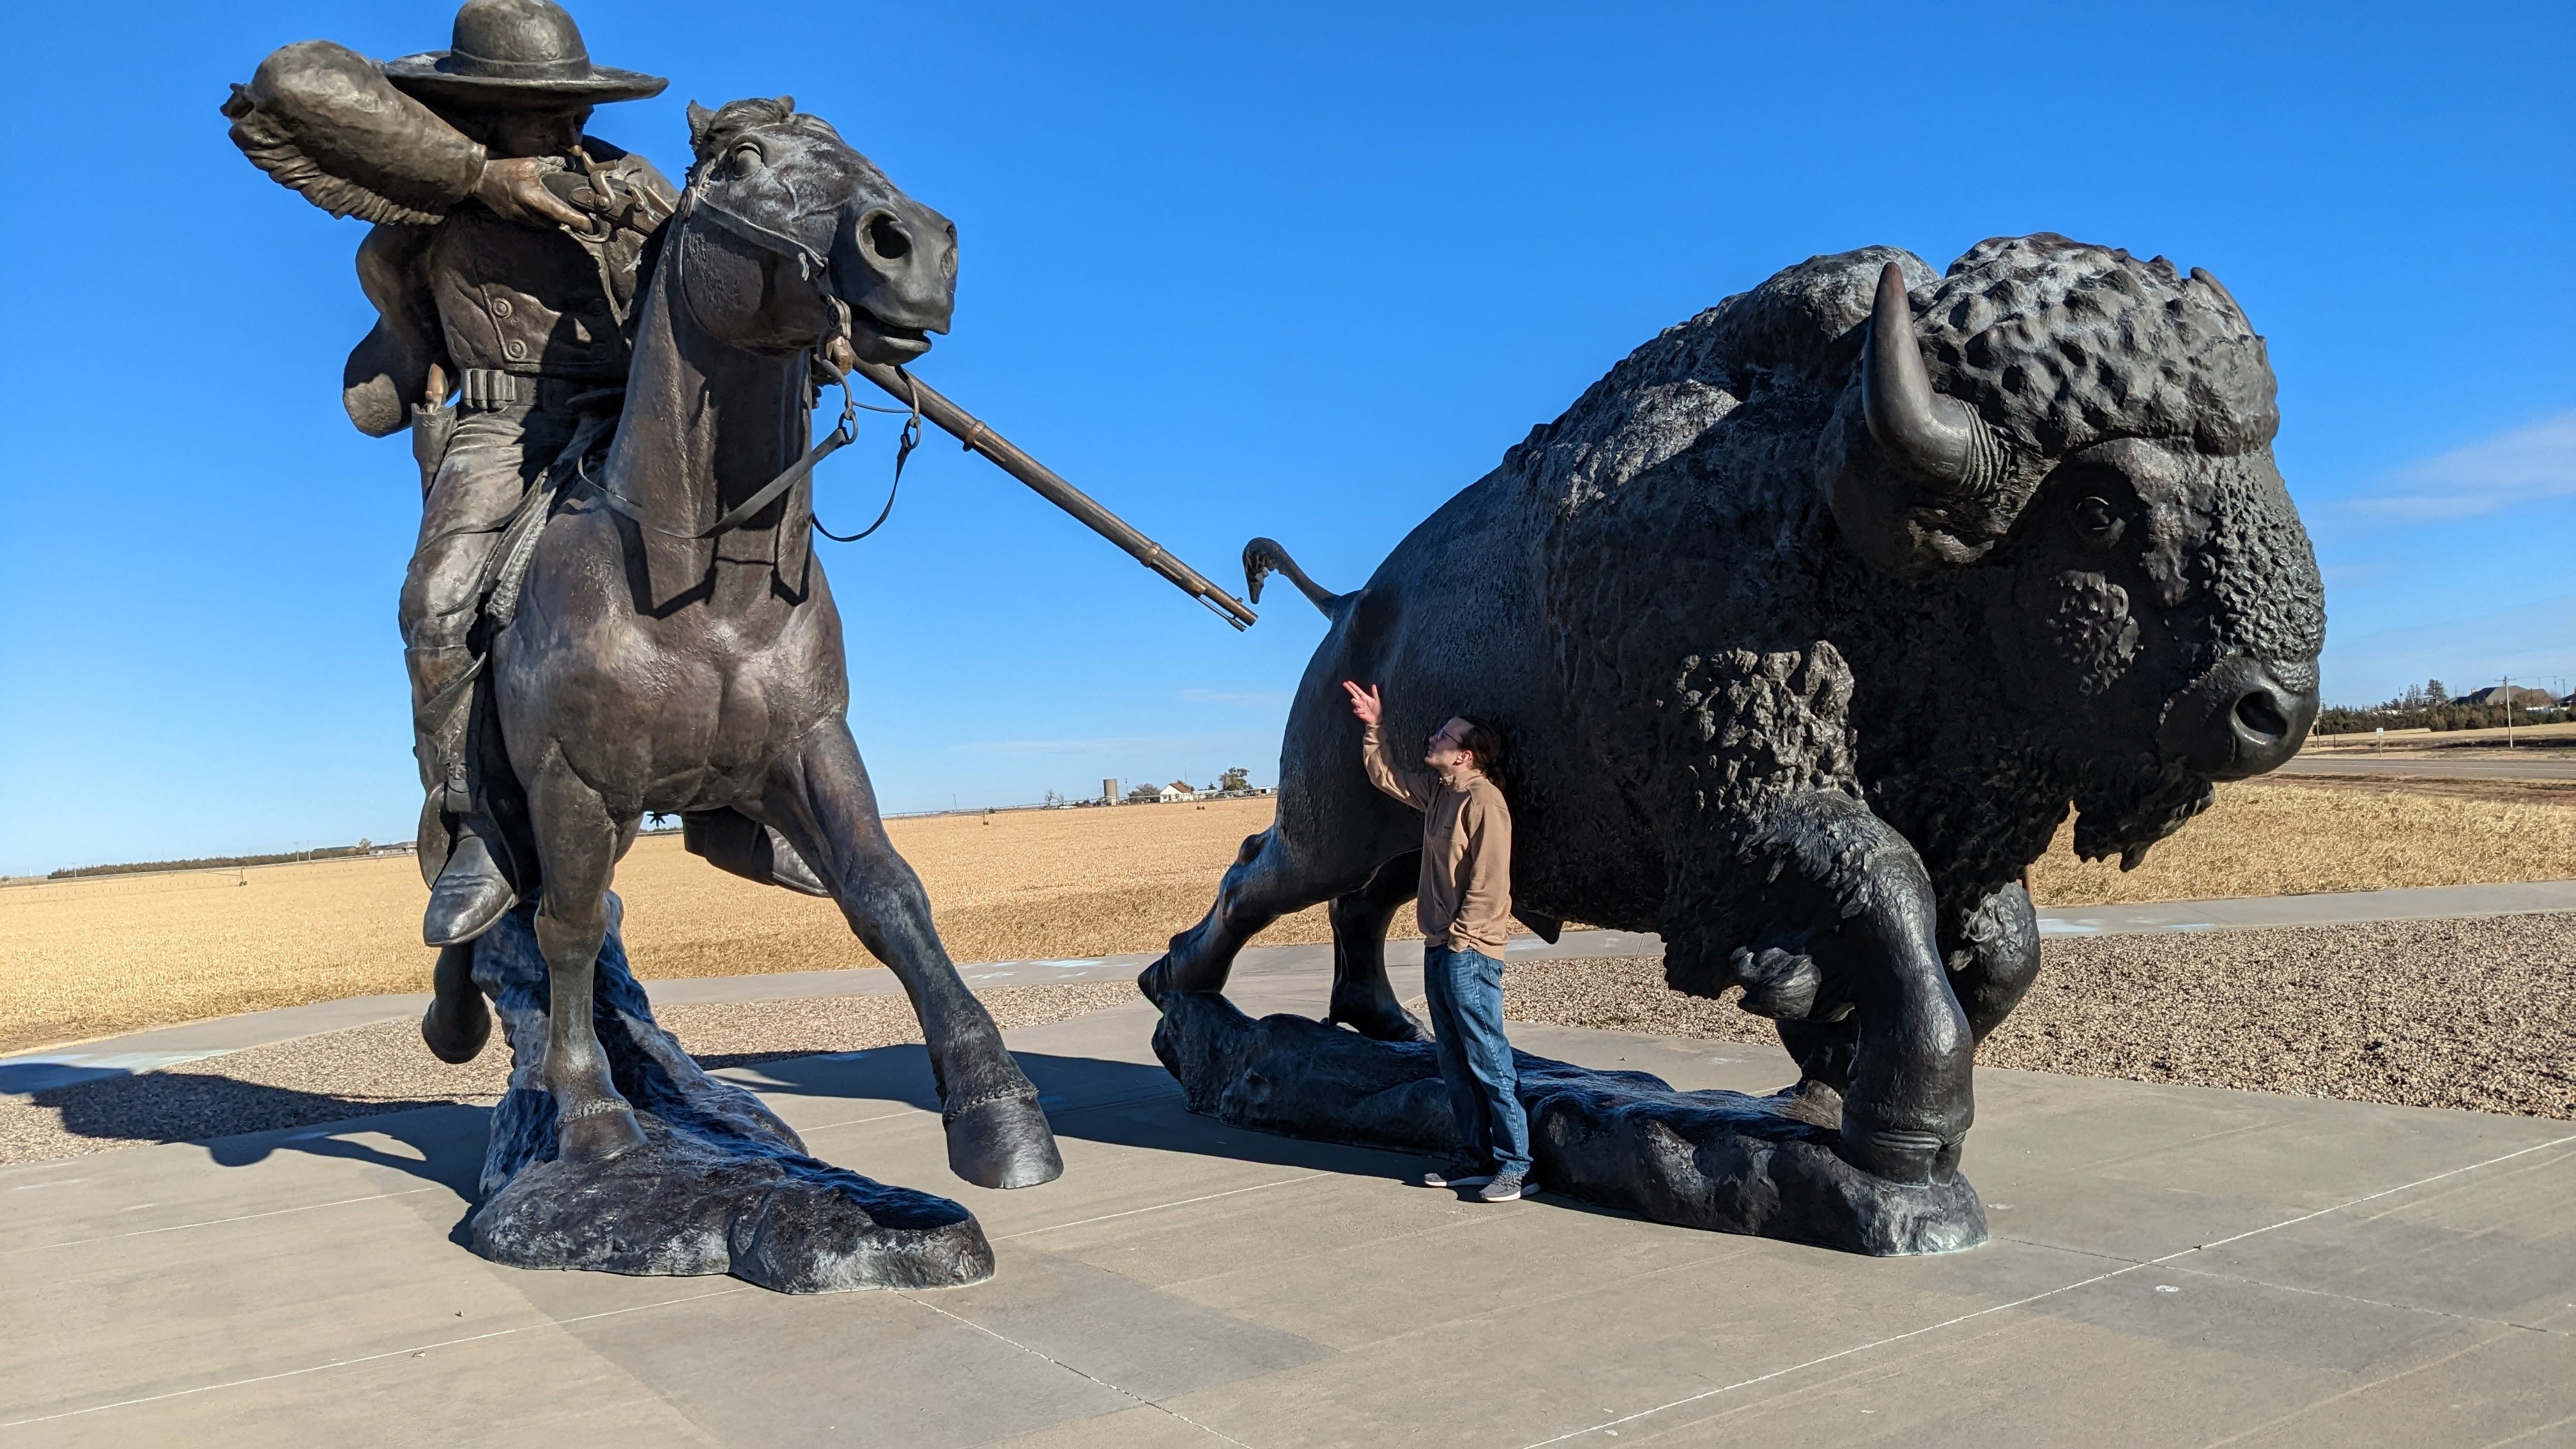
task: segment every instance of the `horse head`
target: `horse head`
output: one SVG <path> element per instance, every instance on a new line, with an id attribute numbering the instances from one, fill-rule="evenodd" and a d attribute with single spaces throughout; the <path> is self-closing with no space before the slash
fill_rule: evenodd
<path id="1" fill-rule="evenodd" d="M 947 332 L 953 312 L 957 231 L 948 219 L 908 197 L 820 117 L 795 112 L 792 98 L 738 100 L 712 112 L 692 102 L 688 110 L 694 160 L 672 238 L 682 299 L 702 327 L 730 346 L 771 353 L 820 347 L 846 367 L 840 337 L 857 360 L 897 365 L 927 352 L 930 332 Z"/>

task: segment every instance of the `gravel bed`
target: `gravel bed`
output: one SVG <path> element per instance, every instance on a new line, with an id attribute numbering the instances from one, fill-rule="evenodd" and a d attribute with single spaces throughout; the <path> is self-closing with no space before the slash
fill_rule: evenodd
<path id="1" fill-rule="evenodd" d="M 2049 939 L 2032 993 L 1978 1051 L 1981 1065 L 2385 1103 L 2576 1119 L 2576 913 L 2261 930 Z M 1514 963 L 1505 977 L 1507 1019 L 1731 1041 L 1776 1041 L 1768 1023 L 1720 1001 L 1684 997 L 1663 987 L 1659 960 L 1632 957 Z"/>
<path id="2" fill-rule="evenodd" d="M 0 1163 L 24 1163 L 138 1145 L 271 1130 L 449 1104 L 489 1105 L 505 1090 L 510 1056 L 498 1033 L 475 1062 L 453 1067 L 429 1055 L 413 1021 L 402 1019 L 295 1039 L 131 1076 L 99 1079 L 0 1102 Z M 711 1068 L 917 1042 L 923 1039 L 907 998 L 889 994 L 671 1006 L 656 1015 Z M 977 994 L 1005 1029 L 1064 1020 L 1140 1000 L 1131 981 L 1113 981 L 994 988 Z"/>

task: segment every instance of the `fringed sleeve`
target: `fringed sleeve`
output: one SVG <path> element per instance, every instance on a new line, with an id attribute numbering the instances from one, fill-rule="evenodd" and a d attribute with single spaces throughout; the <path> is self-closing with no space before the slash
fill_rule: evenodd
<path id="1" fill-rule="evenodd" d="M 230 137 L 253 164 L 335 216 L 356 216 L 371 222 L 418 225 L 433 223 L 472 192 L 482 172 L 485 151 L 421 103 L 396 89 L 368 59 L 330 41 L 308 41 L 285 46 L 264 59 L 248 85 L 237 85 L 220 110 L 232 123 Z"/>

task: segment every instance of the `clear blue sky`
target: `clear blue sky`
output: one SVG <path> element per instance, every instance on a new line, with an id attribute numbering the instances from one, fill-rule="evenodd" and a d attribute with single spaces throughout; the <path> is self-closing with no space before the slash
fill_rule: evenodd
<path id="1" fill-rule="evenodd" d="M 2328 699 L 2367 703 L 2417 680 L 2576 675 L 2576 169 L 2576 10 L 2538 6 L 1715 7 L 738 6 L 594 2 L 578 10 L 596 58 L 673 77 L 663 98 L 603 109 L 592 129 L 681 171 L 684 102 L 792 92 L 962 230 L 957 330 L 917 370 L 1211 575 L 1229 583 L 1246 536 L 1278 536 L 1329 586 L 1353 587 L 1414 522 L 1653 332 L 1814 253 L 1893 242 L 1941 267 L 1983 236 L 2046 229 L 2214 270 L 2268 336 L 2283 395 L 2278 458 L 2316 538 L 2329 585 Z M 230 148 L 215 106 L 275 44 L 327 36 L 379 57 L 445 45 L 447 4 L 50 5 L 20 16 L 1 66 L 19 160 L 4 204 L 9 342 L 0 369 L 0 872 L 403 836 L 417 806 L 393 603 L 419 509 L 404 439 L 362 439 L 338 408 L 340 360 L 371 320 L 350 273 L 360 224 L 334 221 L 258 174 Z M 864 545 L 822 545 L 849 625 L 854 728 L 890 810 L 1017 802 L 1115 777 L 1204 780 L 1237 763 L 1270 780 L 1286 701 L 1323 622 L 1291 593 L 1242 637 L 978 459 L 927 447 L 891 524 Z M 880 423 L 826 469 L 825 516 L 862 522 L 880 498 L 892 435 Z"/>

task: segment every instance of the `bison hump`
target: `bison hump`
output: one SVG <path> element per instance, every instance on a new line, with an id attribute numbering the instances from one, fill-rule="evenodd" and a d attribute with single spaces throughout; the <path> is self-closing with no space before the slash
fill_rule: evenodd
<path id="1" fill-rule="evenodd" d="M 1664 331 L 1617 364 L 1555 422 L 1541 426 L 1503 460 L 1506 471 L 1522 471 L 1537 493 L 1573 510 L 1678 455 L 1749 397 L 1786 390 L 1829 400 L 1841 388 L 1858 353 L 1861 326 L 1870 313 L 1879 268 L 1895 261 L 1913 286 L 1929 286 L 1938 278 L 1918 257 L 1899 248 L 1872 247 L 1809 259 Z"/>

